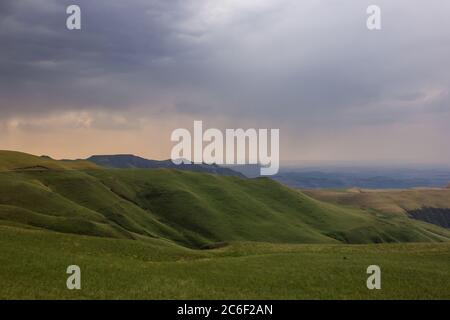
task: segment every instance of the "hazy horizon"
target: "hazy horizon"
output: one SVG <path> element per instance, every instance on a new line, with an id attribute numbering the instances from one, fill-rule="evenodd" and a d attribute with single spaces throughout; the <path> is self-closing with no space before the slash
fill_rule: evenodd
<path id="1" fill-rule="evenodd" d="M 280 168 L 282 171 L 299 169 L 312 170 L 351 170 L 355 169 L 370 170 L 375 169 L 398 170 L 435 170 L 450 170 L 450 163 L 420 163 L 397 161 L 363 161 L 341 160 L 332 161 L 314 160 L 284 160 L 280 162 Z M 161 161 L 170 160 L 169 156 L 161 158 L 156 158 L 147 156 L 140 154 L 127 152 L 111 153 L 98 153 L 88 154 L 85 156 L 61 157 L 56 157 L 51 154 L 43 153 L 32 153 L 21 150 L 0 150 L 1 151 L 7 151 L 28 153 L 35 156 L 44 157 L 49 157 L 55 160 L 85 160 L 92 156 L 107 156 L 128 155 L 140 157 L 145 159 Z M 221 166 L 233 168 L 233 166 L 256 166 L 251 164 L 241 165 L 230 165 L 224 164 Z"/>

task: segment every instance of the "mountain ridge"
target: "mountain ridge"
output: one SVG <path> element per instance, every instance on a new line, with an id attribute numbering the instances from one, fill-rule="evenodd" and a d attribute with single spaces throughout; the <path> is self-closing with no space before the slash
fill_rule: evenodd
<path id="1" fill-rule="evenodd" d="M 169 168 L 174 169 L 208 173 L 229 176 L 235 176 L 245 178 L 245 175 L 229 168 L 219 166 L 215 164 L 211 165 L 205 164 L 196 164 L 184 163 L 177 165 L 173 163 L 170 159 L 166 160 L 151 160 L 131 154 L 117 154 L 113 155 L 94 155 L 84 160 L 86 160 L 101 166 L 112 168 L 126 169 L 127 168 L 153 169 L 160 168 Z"/>

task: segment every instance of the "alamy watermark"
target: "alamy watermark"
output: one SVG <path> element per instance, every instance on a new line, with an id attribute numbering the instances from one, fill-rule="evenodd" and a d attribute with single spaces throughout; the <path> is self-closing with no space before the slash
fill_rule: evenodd
<path id="1" fill-rule="evenodd" d="M 366 282 L 366 285 L 369 290 L 373 290 L 375 289 L 380 290 L 381 288 L 381 268 L 377 265 L 369 265 L 367 269 L 367 274 L 370 274 Z"/>
<path id="2" fill-rule="evenodd" d="M 366 12 L 369 16 L 367 19 L 366 23 L 367 29 L 371 30 L 381 30 L 381 9 L 379 6 L 375 5 L 371 5 L 367 8 Z"/>
<path id="3" fill-rule="evenodd" d="M 80 6 L 76 5 L 69 5 L 66 9 L 66 13 L 68 16 L 66 20 L 66 26 L 68 30 L 81 30 L 81 10 Z M 381 30 L 381 8 L 377 5 L 371 5 L 367 7 L 366 12 L 369 15 L 366 22 L 367 29 L 372 30 Z"/>
<path id="4" fill-rule="evenodd" d="M 67 279 L 66 283 L 67 289 L 72 290 L 80 290 L 81 288 L 81 270 L 79 266 L 75 265 L 71 265 L 67 267 L 66 273 L 70 275 Z"/>
<path id="5" fill-rule="evenodd" d="M 171 161 L 177 165 L 183 163 L 227 165 L 242 165 L 246 164 L 261 165 L 260 174 L 266 176 L 278 174 L 279 168 L 279 129 L 227 129 L 223 133 L 220 129 L 212 128 L 203 131 L 203 121 L 194 121 L 193 130 L 193 135 L 188 129 L 182 128 L 175 129 L 171 135 L 171 142 L 179 142 L 172 148 L 171 155 Z"/>
<path id="6" fill-rule="evenodd" d="M 66 26 L 68 30 L 81 30 L 81 8 L 77 5 L 69 5 L 66 10 L 66 14 L 68 14 L 68 16 L 66 20 Z"/>

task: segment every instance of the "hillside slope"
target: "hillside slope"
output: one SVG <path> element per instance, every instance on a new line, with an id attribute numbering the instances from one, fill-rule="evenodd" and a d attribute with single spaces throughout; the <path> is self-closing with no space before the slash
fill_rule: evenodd
<path id="1" fill-rule="evenodd" d="M 340 241 L 354 243 L 409 241 L 428 241 L 442 239 L 434 233 L 442 234 L 443 230 L 430 230 L 404 217 L 398 217 L 391 215 L 376 215 L 364 210 L 346 208 L 318 201 L 267 178 L 243 179 L 169 170 L 155 170 L 149 171 L 135 170 L 121 171 L 95 170 L 88 173 L 99 179 L 118 195 L 155 214 L 159 220 L 182 232 L 184 236 L 194 243 L 239 240 L 303 243 Z M 450 235 L 444 232 L 446 238 Z"/>
<path id="2" fill-rule="evenodd" d="M 450 208 L 450 189 L 428 188 L 430 189 L 422 188 L 418 189 L 384 190 L 349 189 L 347 190 L 303 190 L 303 192 L 319 200 L 344 205 L 351 205 L 363 208 L 369 208 L 389 213 L 405 214 L 409 211 L 420 209 L 425 207 L 440 208 Z"/>
<path id="3" fill-rule="evenodd" d="M 54 160 L 48 157 L 41 157 L 19 152 L 0 150 L 0 171 L 21 170 L 67 170 L 71 169 L 75 170 L 100 168 L 96 164 L 83 160 L 64 160 L 62 161 Z"/>
<path id="4" fill-rule="evenodd" d="M 139 239 L 159 239 L 191 247 L 200 247 L 216 243 L 234 241 L 262 241 L 276 243 L 359 243 L 445 241 L 450 240 L 450 231 L 409 219 L 405 215 L 384 214 L 322 202 L 267 178 L 246 179 L 167 169 L 112 169 L 62 170 L 62 164 L 54 169 L 18 169 L 0 172 L 0 224 L 12 225 L 30 228 L 39 228 L 68 233 L 118 238 Z M 31 161 L 27 166 L 36 167 Z M 41 158 L 37 157 L 37 163 L 41 163 Z"/>
<path id="5" fill-rule="evenodd" d="M 364 209 L 371 209 L 386 213 L 390 213 L 408 216 L 412 218 L 435 224 L 442 227 L 450 228 L 450 189 L 446 188 L 421 188 L 419 189 L 389 190 L 368 190 L 360 189 L 338 190 L 305 190 L 304 192 L 316 199 L 341 205 L 351 206 Z"/>

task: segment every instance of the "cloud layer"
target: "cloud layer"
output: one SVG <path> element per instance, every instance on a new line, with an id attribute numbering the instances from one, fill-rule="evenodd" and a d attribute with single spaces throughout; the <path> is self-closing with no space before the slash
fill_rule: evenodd
<path id="1" fill-rule="evenodd" d="M 144 130 L 135 139 L 142 139 L 147 126 L 158 126 L 159 118 L 175 126 L 196 119 L 209 121 L 210 126 L 247 127 L 263 126 L 282 129 L 283 158 L 288 159 L 400 159 L 428 162 L 450 161 L 449 129 L 450 39 L 449 4 L 445 1 L 376 1 L 382 10 L 382 31 L 370 32 L 366 27 L 368 1 L 222 0 L 130 1 L 108 0 L 89 1 L 23 0 L 3 0 L 0 4 L 0 107 L 2 127 L 11 135 L 20 130 L 22 147 L 26 149 L 26 134 L 39 134 L 54 126 L 63 128 L 120 131 Z M 77 3 L 82 9 L 82 31 L 70 31 L 65 28 L 66 6 Z M 160 139 L 166 139 L 155 155 L 168 154 L 170 124 L 160 130 Z M 15 144 L 3 142 L 10 148 Z"/>

